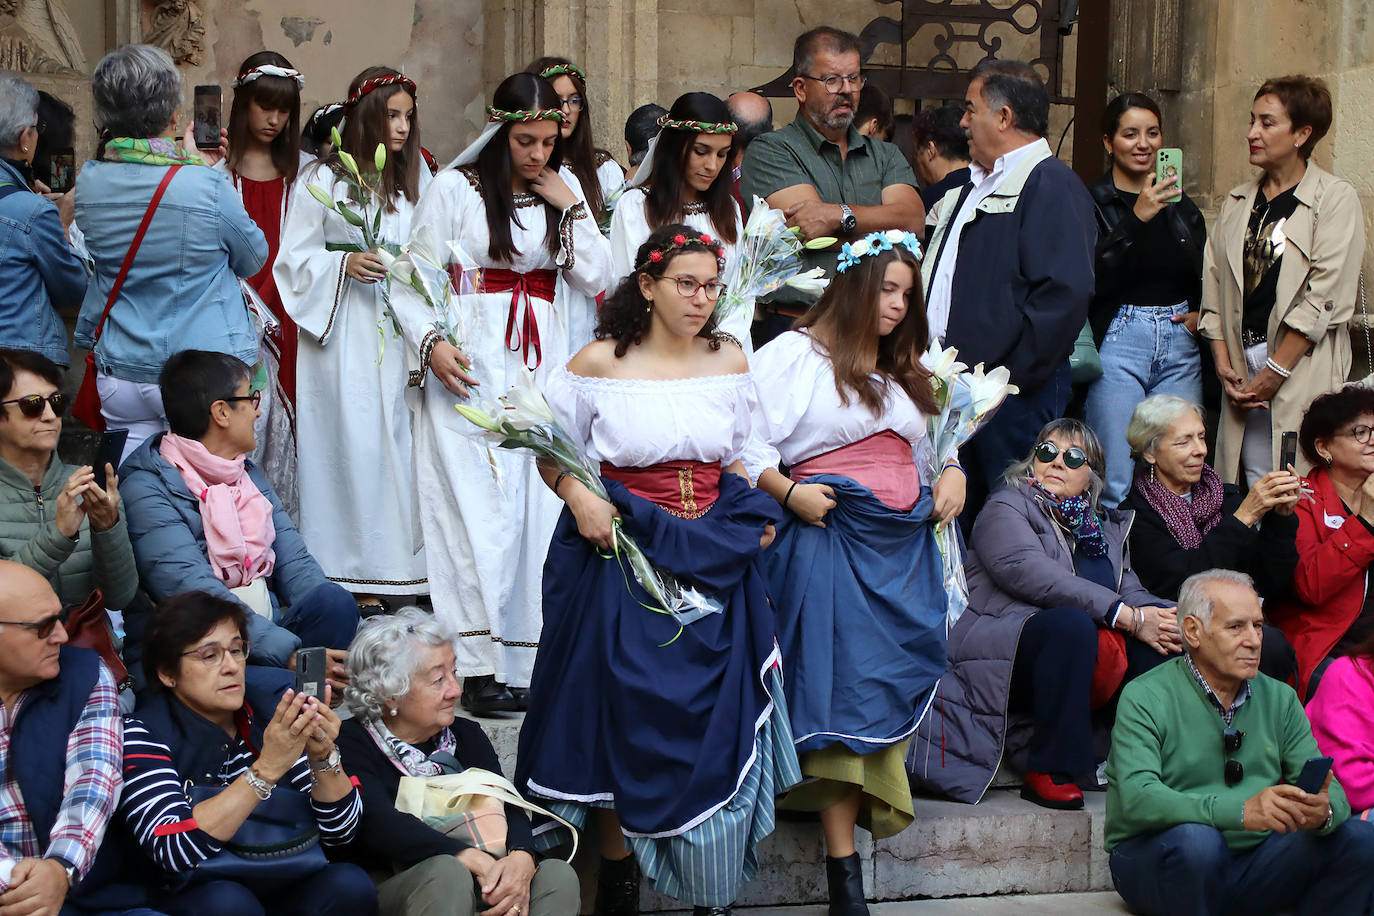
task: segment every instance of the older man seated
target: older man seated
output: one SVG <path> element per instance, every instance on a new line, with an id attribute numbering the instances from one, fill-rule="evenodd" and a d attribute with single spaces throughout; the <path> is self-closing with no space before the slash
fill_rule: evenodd
<path id="1" fill-rule="evenodd" d="M 171 431 L 148 439 L 124 461 L 122 486 L 135 558 L 143 585 L 156 601 L 188 591 L 202 591 L 238 602 L 247 608 L 251 662 L 294 669 L 297 649 L 304 646 L 329 648 L 329 678 L 338 697 L 345 683 L 344 659 L 359 622 L 359 610 L 351 594 L 325 577 L 263 473 L 246 456 L 256 445 L 254 426 L 264 378 L 233 355 L 188 349 L 169 358 L 158 382 Z M 125 654 L 137 652 L 146 612 L 126 615 L 129 639 Z M 360 494 L 340 493 L 340 498 L 360 498 Z"/>
<path id="2" fill-rule="evenodd" d="M 1128 684 L 1120 699 L 1107 768 L 1109 782 L 1105 834 L 1114 886 L 1134 913 L 1152 914 L 1368 913 L 1374 893 L 1374 824 L 1352 819 L 1345 793 L 1329 774 L 1316 794 L 1293 785 L 1309 759 L 1322 756 L 1296 694 L 1291 688 L 1258 672 L 1264 615 L 1249 576 L 1235 571 L 1213 570 L 1192 575 L 1182 586 L 1177 610 L 1187 655 L 1168 662 Z"/>

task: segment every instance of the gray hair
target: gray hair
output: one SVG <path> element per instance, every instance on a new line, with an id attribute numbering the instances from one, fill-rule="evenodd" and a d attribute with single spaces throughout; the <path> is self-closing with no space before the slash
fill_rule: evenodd
<path id="1" fill-rule="evenodd" d="M 1043 137 L 1047 134 L 1050 105 L 1047 89 L 1039 73 L 1033 65 L 1022 61 L 992 58 L 981 61 L 970 73 L 970 83 L 982 80 L 981 95 L 984 102 L 990 109 L 1010 108 L 1015 128 Z"/>
<path id="2" fill-rule="evenodd" d="M 12 74 L 0 73 L 0 150 L 11 150 L 19 145 L 23 132 L 35 123 L 39 98 L 37 90 L 23 78 Z"/>
<path id="3" fill-rule="evenodd" d="M 182 79 L 170 55 L 164 49 L 142 44 L 127 44 L 109 53 L 99 62 L 91 77 L 95 119 L 99 128 L 110 136 L 141 138 L 158 136 L 170 125 L 182 102 Z"/>
<path id="4" fill-rule="evenodd" d="M 383 716 L 388 703 L 409 693 L 411 678 L 417 667 L 417 648 L 447 645 L 452 641 L 444 627 L 430 614 L 416 607 L 406 607 L 389 616 L 372 618 L 362 628 L 350 647 L 346 662 L 350 675 L 350 685 L 345 689 L 344 701 L 353 714 L 363 721 L 375 721 Z"/>
<path id="5" fill-rule="evenodd" d="M 1178 419 L 1190 410 L 1206 422 L 1201 406 L 1186 399 L 1166 394 L 1148 396 L 1136 406 L 1125 434 L 1133 458 L 1139 460 L 1148 452 L 1152 452 L 1157 448 L 1159 440 Z"/>
<path id="6" fill-rule="evenodd" d="M 1079 442 L 1085 454 L 1090 474 L 1089 483 L 1085 495 L 1093 512 L 1098 512 L 1100 497 L 1105 485 L 1105 456 L 1099 437 L 1088 424 L 1074 418 L 1062 418 L 1051 421 L 1040 431 L 1028 457 L 1009 466 L 1004 475 L 1004 482 L 1010 486 L 1023 486 L 1034 476 L 1033 472 L 1035 447 L 1052 436 L 1057 435 Z"/>
<path id="7" fill-rule="evenodd" d="M 1204 630 L 1209 630 L 1214 610 L 1214 599 L 1205 586 L 1211 583 L 1221 583 L 1245 586 L 1253 590 L 1254 586 L 1253 579 L 1245 573 L 1233 570 L 1221 569 L 1211 569 L 1193 575 L 1185 579 L 1180 589 L 1177 605 L 1177 614 L 1180 627 L 1188 616 L 1196 617 L 1200 622 Z"/>

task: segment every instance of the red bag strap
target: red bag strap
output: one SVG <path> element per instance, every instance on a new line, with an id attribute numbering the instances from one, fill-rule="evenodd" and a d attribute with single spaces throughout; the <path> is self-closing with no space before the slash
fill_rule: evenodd
<path id="1" fill-rule="evenodd" d="M 154 194 L 139 226 L 109 294 L 102 314 L 94 330 L 92 342 L 92 349 L 101 336 L 104 324 L 127 276 L 128 272 L 159 204 L 173 177 L 184 166 L 176 165 L 170 167 L 162 179 Z"/>

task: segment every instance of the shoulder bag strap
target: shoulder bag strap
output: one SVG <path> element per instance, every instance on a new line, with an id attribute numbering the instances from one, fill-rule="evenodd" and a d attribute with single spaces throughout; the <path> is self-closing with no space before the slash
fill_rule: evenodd
<path id="1" fill-rule="evenodd" d="M 1374 338 L 1372 338 L 1367 307 L 1363 266 L 1361 266 L 1358 281 L 1358 305 L 1366 351 L 1367 361 L 1365 367 L 1374 376 Z M 1313 210 L 1313 236 L 1315 241 L 1316 228 L 1320 210 L 1320 200 Z"/>
<path id="2" fill-rule="evenodd" d="M 184 166 L 176 165 L 168 169 L 157 188 L 139 226 L 109 294 L 101 316 L 94 329 L 92 343 L 92 350 L 100 338 L 104 324 L 128 274 L 129 270 L 158 206 L 173 177 Z"/>

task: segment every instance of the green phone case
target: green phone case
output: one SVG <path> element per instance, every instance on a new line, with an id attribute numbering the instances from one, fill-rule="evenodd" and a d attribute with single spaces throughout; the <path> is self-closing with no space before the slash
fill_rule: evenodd
<path id="1" fill-rule="evenodd" d="M 1156 184 L 1163 183 L 1167 178 L 1178 175 L 1177 194 L 1165 200 L 1171 203 L 1180 201 L 1182 197 L 1182 151 L 1177 148 L 1161 148 L 1158 152 L 1156 158 Z"/>

